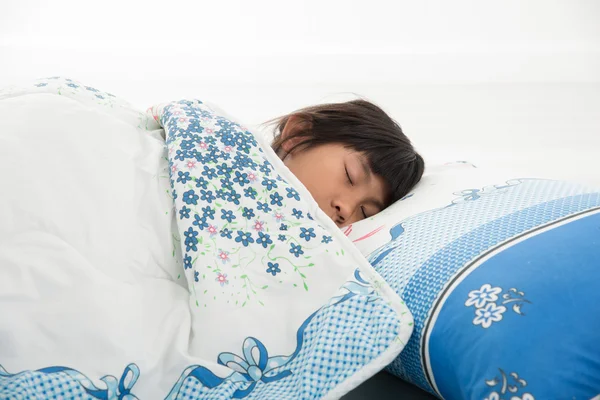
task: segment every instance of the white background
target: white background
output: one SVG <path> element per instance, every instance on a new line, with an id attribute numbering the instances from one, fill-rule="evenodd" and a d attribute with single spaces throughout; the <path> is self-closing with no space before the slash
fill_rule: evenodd
<path id="1" fill-rule="evenodd" d="M 34 1 L 0 0 L 0 86 L 45 76 L 63 75 L 113 93 L 142 108 L 157 103 L 191 96 L 215 103 L 250 126 L 313 103 L 347 99 L 353 92 L 379 104 L 397 120 L 430 163 L 467 159 L 481 166 L 515 166 L 550 177 L 600 183 L 600 1 L 507 0 L 503 1 L 383 1 L 326 0 L 292 1 L 275 0 L 201 1 Z"/>

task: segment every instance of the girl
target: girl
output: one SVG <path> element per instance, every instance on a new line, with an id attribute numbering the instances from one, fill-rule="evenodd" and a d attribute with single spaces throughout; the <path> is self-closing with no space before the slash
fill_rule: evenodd
<path id="1" fill-rule="evenodd" d="M 338 226 L 342 227 L 372 216 L 406 195 L 420 180 L 424 171 L 424 160 L 416 151 L 397 123 L 379 107 L 365 100 L 355 100 L 343 103 L 325 104 L 302 109 L 267 123 L 275 125 L 272 147 L 290 170 L 306 187 L 321 208 Z"/>

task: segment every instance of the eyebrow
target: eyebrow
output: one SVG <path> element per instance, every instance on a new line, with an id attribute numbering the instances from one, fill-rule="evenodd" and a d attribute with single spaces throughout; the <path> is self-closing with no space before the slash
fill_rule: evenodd
<path id="1" fill-rule="evenodd" d="M 359 156 L 360 163 L 365 174 L 367 178 L 367 182 L 368 184 L 371 180 L 373 174 L 370 167 L 367 162 L 366 157 L 362 156 Z M 381 211 L 385 209 L 385 207 L 382 202 L 380 202 L 377 198 L 373 198 L 369 200 L 373 204 Z"/>

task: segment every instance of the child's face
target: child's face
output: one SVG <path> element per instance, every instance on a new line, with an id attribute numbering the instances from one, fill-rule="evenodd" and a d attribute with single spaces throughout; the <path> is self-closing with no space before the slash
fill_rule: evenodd
<path id="1" fill-rule="evenodd" d="M 373 173 L 368 166 L 367 159 L 360 153 L 345 147 L 340 143 L 321 145 L 313 148 L 296 150 L 284 158 L 284 163 L 305 186 L 323 211 L 340 227 L 345 226 L 375 214 L 382 210 L 385 206 L 387 190 L 383 178 Z"/>

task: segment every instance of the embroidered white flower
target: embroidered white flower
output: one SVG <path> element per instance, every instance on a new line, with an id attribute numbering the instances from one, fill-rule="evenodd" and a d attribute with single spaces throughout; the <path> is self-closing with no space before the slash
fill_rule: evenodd
<path id="1" fill-rule="evenodd" d="M 484 399 L 485 400 L 499 400 L 500 398 L 499 394 L 496 392 L 491 392 L 489 396 Z"/>
<path id="2" fill-rule="evenodd" d="M 475 305 L 476 308 L 482 308 L 486 303 L 490 303 L 494 302 L 498 300 L 498 296 L 502 291 L 502 287 L 492 287 L 490 284 L 486 283 L 478 290 L 474 290 L 469 293 L 468 296 L 469 297 L 465 303 L 465 306 L 470 306 Z"/>
<path id="3" fill-rule="evenodd" d="M 524 393 L 522 396 L 522 397 L 515 396 L 511 397 L 511 400 L 535 400 L 534 396 L 529 393 Z"/>
<path id="4" fill-rule="evenodd" d="M 475 312 L 476 316 L 473 320 L 473 325 L 480 325 L 484 328 L 489 328 L 493 322 L 499 322 L 502 318 L 502 314 L 506 311 L 506 307 L 502 306 L 503 305 L 498 306 L 494 303 L 488 303 L 485 307 L 477 309 Z"/>

